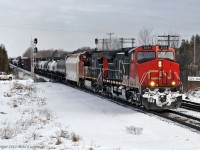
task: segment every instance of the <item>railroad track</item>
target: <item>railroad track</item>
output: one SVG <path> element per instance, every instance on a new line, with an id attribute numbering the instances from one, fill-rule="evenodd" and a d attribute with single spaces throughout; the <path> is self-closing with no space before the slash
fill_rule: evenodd
<path id="1" fill-rule="evenodd" d="M 182 106 L 182 108 L 195 111 L 200 112 L 200 103 L 191 102 L 191 101 L 182 100 L 181 108 Z"/>
<path id="2" fill-rule="evenodd" d="M 171 110 L 168 110 L 162 113 L 158 113 L 154 112 L 153 113 L 159 116 L 170 120 L 177 123 L 185 126 L 196 130 L 199 131 L 200 131 L 200 118 L 199 118 L 189 115 L 179 112 Z"/>
<path id="3" fill-rule="evenodd" d="M 79 90 L 102 98 L 118 104 L 119 105 L 132 109 L 134 108 L 134 110 L 137 109 L 137 111 L 138 111 L 145 114 L 153 114 L 155 115 L 166 119 L 185 126 L 195 130 L 200 131 L 200 118 L 195 118 L 197 117 L 192 116 L 179 112 L 171 110 L 163 111 L 164 112 L 159 112 L 155 111 L 147 110 L 144 108 L 142 108 L 133 104 L 129 103 L 126 101 L 124 101 L 108 97 L 107 95 L 103 95 L 98 93 L 94 93 L 93 91 L 87 89 L 81 88 L 75 85 L 70 84 L 66 82 L 61 82 L 64 84 L 68 86 Z M 193 102 L 183 101 L 183 103 L 182 107 L 188 107 L 195 104 Z M 199 109 L 195 106 L 194 105 L 195 109 Z"/>

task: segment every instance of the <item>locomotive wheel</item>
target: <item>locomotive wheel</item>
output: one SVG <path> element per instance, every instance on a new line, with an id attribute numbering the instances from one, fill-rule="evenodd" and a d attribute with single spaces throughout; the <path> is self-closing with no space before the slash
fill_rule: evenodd
<path id="1" fill-rule="evenodd" d="M 134 104 L 134 94 L 130 92 L 129 94 L 129 98 L 128 101 L 133 104 Z"/>
<path id="2" fill-rule="evenodd" d="M 136 95 L 136 106 L 141 106 L 141 100 L 139 95 L 137 93 Z"/>
<path id="3" fill-rule="evenodd" d="M 110 98 L 113 98 L 113 96 L 111 92 L 109 92 L 108 95 Z"/>
<path id="4" fill-rule="evenodd" d="M 131 93 L 129 93 L 128 100 L 127 98 L 128 102 L 129 102 L 133 104 L 133 94 Z"/>
<path id="5" fill-rule="evenodd" d="M 132 104 L 135 104 L 136 106 L 140 106 L 140 101 L 138 96 L 137 93 L 130 93 L 128 101 L 129 102 Z"/>
<path id="6" fill-rule="evenodd" d="M 92 87 L 92 91 L 95 93 L 99 92 L 98 91 L 98 88 L 96 87 Z"/>

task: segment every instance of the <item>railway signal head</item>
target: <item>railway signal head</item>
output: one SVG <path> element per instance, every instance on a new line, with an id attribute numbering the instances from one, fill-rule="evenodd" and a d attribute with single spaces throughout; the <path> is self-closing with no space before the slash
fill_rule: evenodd
<path id="1" fill-rule="evenodd" d="M 96 37 L 95 42 L 96 46 L 98 43 L 98 39 Z"/>
<path id="2" fill-rule="evenodd" d="M 37 44 L 38 42 L 37 38 L 34 39 L 34 44 Z"/>
<path id="3" fill-rule="evenodd" d="M 37 53 L 38 50 L 36 46 L 34 49 L 34 53 Z"/>

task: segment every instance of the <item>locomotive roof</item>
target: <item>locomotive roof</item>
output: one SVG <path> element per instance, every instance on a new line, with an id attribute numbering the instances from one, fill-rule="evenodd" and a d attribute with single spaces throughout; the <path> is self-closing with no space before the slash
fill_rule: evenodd
<path id="1" fill-rule="evenodd" d="M 136 48 L 133 48 L 129 50 L 129 53 L 133 52 L 133 50 L 134 52 Z"/>

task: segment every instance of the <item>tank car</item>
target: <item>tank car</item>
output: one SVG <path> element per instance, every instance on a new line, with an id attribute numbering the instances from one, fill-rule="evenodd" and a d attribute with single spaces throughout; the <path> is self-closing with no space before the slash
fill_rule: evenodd
<path id="1" fill-rule="evenodd" d="M 57 70 L 57 63 L 54 59 L 49 67 L 49 71 L 52 73 L 55 73 Z"/>
<path id="2" fill-rule="evenodd" d="M 52 65 L 53 69 L 56 73 L 56 74 L 60 80 L 65 80 L 66 74 L 66 60 L 65 59 L 62 59 L 58 60 L 54 65 L 53 63 L 53 67 Z"/>

